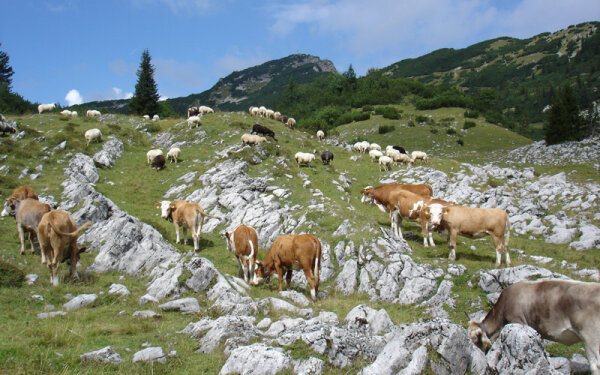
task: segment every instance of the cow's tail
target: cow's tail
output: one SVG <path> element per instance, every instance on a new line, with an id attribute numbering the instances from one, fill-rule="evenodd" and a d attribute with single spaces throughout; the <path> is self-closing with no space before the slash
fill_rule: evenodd
<path id="1" fill-rule="evenodd" d="M 58 229 L 50 220 L 48 223 L 48 230 L 51 228 L 54 232 L 61 236 L 76 237 L 80 234 L 79 233 L 91 227 L 92 223 L 93 222 L 89 221 L 84 224 L 73 232 L 63 232 Z"/>
<path id="2" fill-rule="evenodd" d="M 221 217 L 215 216 L 207 214 L 201 207 L 199 210 L 198 210 L 201 215 L 207 217 L 213 218 L 221 220 L 223 218 Z"/>
<path id="3" fill-rule="evenodd" d="M 510 223 L 507 216 L 507 218 L 505 226 L 504 245 L 504 252 L 508 252 L 509 241 L 510 237 Z"/>
<path id="4" fill-rule="evenodd" d="M 318 286 L 320 279 L 320 273 L 319 275 L 320 266 L 322 255 L 322 250 L 320 241 L 315 237 L 314 239 L 313 237 L 313 242 L 317 251 L 316 250 L 316 254 L 314 268 L 313 272 L 316 283 Z"/>

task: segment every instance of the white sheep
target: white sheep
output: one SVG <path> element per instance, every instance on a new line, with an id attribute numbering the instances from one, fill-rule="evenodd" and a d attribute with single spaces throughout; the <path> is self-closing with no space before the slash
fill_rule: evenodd
<path id="1" fill-rule="evenodd" d="M 62 111 L 61 110 L 60 114 L 67 117 L 70 117 L 72 112 L 70 110 L 66 110 L 66 109 Z"/>
<path id="2" fill-rule="evenodd" d="M 379 167 L 381 172 L 382 168 L 383 167 L 386 171 L 389 170 L 393 162 L 393 161 L 390 157 L 386 156 L 381 156 L 379 159 Z"/>
<path id="3" fill-rule="evenodd" d="M 176 147 L 172 147 L 167 154 L 167 159 L 170 159 L 172 163 L 173 162 L 177 163 L 181 152 L 180 148 Z"/>
<path id="4" fill-rule="evenodd" d="M 369 150 L 376 150 L 381 151 L 381 146 L 376 143 L 371 143 L 369 147 Z"/>
<path id="5" fill-rule="evenodd" d="M 257 117 L 259 116 L 259 112 L 260 112 L 258 107 L 251 107 L 250 112 L 252 116 Z"/>
<path id="6" fill-rule="evenodd" d="M 86 112 L 86 116 L 89 117 L 99 117 L 101 115 L 100 111 L 96 110 L 89 110 Z"/>
<path id="7" fill-rule="evenodd" d="M 315 155 L 311 153 L 297 152 L 295 155 L 295 159 L 297 162 L 299 167 L 302 163 L 308 166 L 311 162 L 315 160 Z"/>
<path id="8" fill-rule="evenodd" d="M 325 134 L 322 130 L 318 130 L 316 134 L 319 141 L 320 141 L 324 138 Z"/>
<path id="9" fill-rule="evenodd" d="M 95 128 L 86 131 L 84 136 L 87 142 L 86 146 L 89 146 L 89 143 L 93 140 L 98 141 L 96 142 L 101 142 L 102 138 L 102 135 L 99 129 Z"/>
<path id="10" fill-rule="evenodd" d="M 214 110 L 211 108 L 207 106 L 200 106 L 199 109 L 200 114 L 214 113 Z"/>
<path id="11" fill-rule="evenodd" d="M 55 109 L 55 103 L 51 103 L 49 104 L 42 104 L 38 105 L 38 110 L 39 114 L 40 114 L 47 111 L 48 112 L 49 112 Z"/>
<path id="12" fill-rule="evenodd" d="M 275 118 L 274 115 L 275 112 L 272 110 L 271 109 L 267 109 L 265 115 L 266 117 L 270 119 L 274 119 Z"/>
<path id="13" fill-rule="evenodd" d="M 362 146 L 362 142 L 356 142 L 353 146 L 353 150 L 359 152 L 361 152 Z"/>
<path id="14" fill-rule="evenodd" d="M 241 140 L 244 145 L 255 145 L 263 143 L 267 141 L 268 140 L 264 137 L 258 135 L 245 133 L 241 136 Z"/>
<path id="15" fill-rule="evenodd" d="M 150 164 L 151 164 L 155 157 L 159 155 L 164 155 L 162 150 L 160 149 L 154 149 L 147 152 L 147 163 Z"/>
<path id="16" fill-rule="evenodd" d="M 193 127 L 196 127 L 201 125 L 201 115 L 196 115 L 194 116 L 190 116 L 187 120 L 189 130 L 190 129 Z"/>
<path id="17" fill-rule="evenodd" d="M 383 156 L 383 154 L 381 151 L 377 150 L 371 150 L 369 151 L 369 155 L 370 157 L 372 162 L 376 162 L 379 158 Z"/>
<path id="18" fill-rule="evenodd" d="M 281 113 L 277 111 L 275 112 L 274 113 L 273 119 L 274 118 L 275 120 L 279 120 L 278 119 L 281 115 Z"/>
<path id="19" fill-rule="evenodd" d="M 397 163 L 401 162 L 410 166 L 410 164 L 414 163 L 414 159 L 407 155 L 399 152 L 391 154 L 391 157 L 395 163 Z"/>
<path id="20" fill-rule="evenodd" d="M 152 121 L 159 121 L 160 119 L 159 115 L 155 114 L 152 118 Z"/>
<path id="21" fill-rule="evenodd" d="M 360 141 L 359 152 L 362 153 L 367 153 L 368 150 L 369 152 L 370 143 L 367 141 L 362 141 L 361 143 Z"/>
<path id="22" fill-rule="evenodd" d="M 266 107 L 262 106 L 260 106 L 259 109 L 259 116 L 262 117 L 266 117 L 266 111 L 267 111 Z"/>
<path id="23" fill-rule="evenodd" d="M 386 148 L 386 156 L 393 157 L 393 155 L 399 154 L 401 153 L 397 150 L 392 148 Z"/>
<path id="24" fill-rule="evenodd" d="M 71 118 L 78 118 L 78 112 L 76 111 L 71 111 Z"/>
<path id="25" fill-rule="evenodd" d="M 289 119 L 288 117 L 288 120 L 286 124 L 287 127 L 288 125 L 288 127 L 293 129 L 294 128 L 296 124 L 296 120 L 295 119 L 290 117 Z"/>
<path id="26" fill-rule="evenodd" d="M 249 108 L 249 114 L 252 115 L 253 115 L 253 110 L 257 107 L 251 106 Z"/>
<path id="27" fill-rule="evenodd" d="M 143 115 L 143 118 L 146 120 L 150 120 L 150 116 L 146 114 L 147 115 Z"/>
<path id="28" fill-rule="evenodd" d="M 411 157 L 414 161 L 419 160 L 423 160 L 426 164 L 428 161 L 428 156 L 425 152 L 419 151 L 414 151 L 411 153 Z"/>

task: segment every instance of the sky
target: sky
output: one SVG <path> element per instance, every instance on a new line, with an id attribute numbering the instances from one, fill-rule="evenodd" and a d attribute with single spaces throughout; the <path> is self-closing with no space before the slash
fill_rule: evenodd
<path id="1" fill-rule="evenodd" d="M 161 98 L 181 97 L 204 91 L 232 72 L 298 53 L 305 53 L 331 60 L 341 73 L 351 65 L 360 77 L 370 68 L 382 68 L 403 59 L 418 57 L 440 48 L 463 48 L 478 42 L 502 36 L 527 38 L 546 31 L 553 32 L 581 22 L 600 21 L 600 0 L 582 0 L 346 0 L 241 1 L 233 0 L 0 0 L 0 49 L 8 54 L 14 72 L 12 88 L 26 99 L 38 103 L 58 103 L 63 106 L 85 102 L 130 97 L 134 91 L 143 50 L 148 48 L 155 70 L 155 78 Z"/>

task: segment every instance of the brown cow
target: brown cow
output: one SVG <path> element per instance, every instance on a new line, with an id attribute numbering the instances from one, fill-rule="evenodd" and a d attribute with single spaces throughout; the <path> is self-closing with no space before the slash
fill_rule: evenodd
<path id="1" fill-rule="evenodd" d="M 199 251 L 199 239 L 205 216 L 218 219 L 222 219 L 220 217 L 208 215 L 199 204 L 182 201 L 175 201 L 171 202 L 167 201 L 163 201 L 156 203 L 156 206 L 161 208 L 161 217 L 163 218 L 172 220 L 176 231 L 176 243 L 180 242 L 179 228 L 183 226 L 184 240 L 185 245 L 187 242 L 187 230 L 189 227 L 193 239 L 195 251 Z"/>
<path id="2" fill-rule="evenodd" d="M 495 305 L 480 322 L 470 320 L 468 332 L 475 345 L 486 351 L 492 346 L 492 342 L 497 338 L 505 324 L 518 323 L 529 326 L 536 330 L 543 338 L 569 345 L 583 341 L 591 372 L 595 375 L 600 375 L 600 284 L 596 283 L 568 280 L 539 280 L 518 282 L 504 289 Z"/>
<path id="3" fill-rule="evenodd" d="M 78 248 L 77 243 L 77 238 L 80 232 L 90 227 L 93 224 L 89 221 L 77 229 L 74 219 L 65 210 L 54 210 L 45 214 L 40 221 L 38 228 L 38 236 L 41 248 L 45 255 L 50 273 L 50 281 L 55 286 L 59 285 L 58 272 L 58 267 L 61 262 L 67 260 L 70 264 L 70 278 L 77 277 L 76 266 L 80 258 L 80 253 L 84 252 L 86 248 Z"/>
<path id="4" fill-rule="evenodd" d="M 456 238 L 458 234 L 472 238 L 478 238 L 489 234 L 493 239 L 496 252 L 496 266 L 499 267 L 501 263 L 501 253 L 504 252 L 507 266 L 511 265 L 508 249 L 508 245 L 510 234 L 510 225 L 507 213 L 503 210 L 498 208 L 486 208 L 466 207 L 458 205 L 444 206 L 437 204 L 432 204 L 429 209 L 431 223 L 440 233 L 448 235 L 450 250 L 449 259 L 453 261 L 456 259 L 455 246 L 456 248 Z"/>
<path id="5" fill-rule="evenodd" d="M 251 285 L 257 285 L 265 277 L 269 283 L 271 273 L 277 272 L 278 276 L 279 291 L 282 291 L 282 282 L 285 273 L 288 289 L 290 288 L 293 267 L 299 265 L 303 270 L 311 291 L 311 297 L 313 301 L 316 301 L 319 283 L 319 272 L 321 260 L 321 244 L 317 237 L 311 234 L 303 234 L 299 235 L 281 235 L 276 238 L 262 262 L 257 261 L 255 273 Z"/>
<path id="6" fill-rule="evenodd" d="M 35 193 L 33 189 L 28 186 L 21 186 L 14 189 L 10 197 L 7 198 L 5 202 L 3 212 L 2 210 L 1 216 L 6 216 L 14 214 L 14 209 L 11 211 L 10 207 L 13 206 L 16 201 L 21 200 L 28 198 L 38 200 L 39 198 L 37 194 Z"/>
<path id="7" fill-rule="evenodd" d="M 34 253 L 33 235 L 38 236 L 38 225 L 43 215 L 51 211 L 52 207 L 35 199 L 27 198 L 26 199 L 14 201 L 10 206 L 6 207 L 9 215 L 13 215 L 14 214 L 21 246 L 20 251 L 21 255 L 25 254 L 24 246 L 25 240 L 25 232 L 27 232 L 31 248 L 31 253 Z M 41 252 L 42 263 L 46 262 L 45 256 L 43 252 Z"/>
<path id="8" fill-rule="evenodd" d="M 238 271 L 239 277 L 243 277 L 247 283 L 253 276 L 256 260 L 256 256 L 258 249 L 258 237 L 256 231 L 251 227 L 241 224 L 232 232 L 225 232 L 224 235 L 227 245 L 227 249 L 234 253 L 238 262 Z"/>

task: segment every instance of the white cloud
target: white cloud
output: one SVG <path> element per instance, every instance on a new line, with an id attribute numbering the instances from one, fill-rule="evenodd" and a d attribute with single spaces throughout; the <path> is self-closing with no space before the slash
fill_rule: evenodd
<path id="1" fill-rule="evenodd" d="M 112 90 L 114 95 L 113 96 L 111 99 L 128 99 L 132 97 L 133 95 L 134 94 L 130 92 L 123 94 L 123 90 L 119 88 L 115 87 L 113 87 Z"/>
<path id="2" fill-rule="evenodd" d="M 101 91 L 97 91 L 86 94 L 87 101 L 117 100 L 120 99 L 128 99 L 133 96 L 133 92 L 124 92 L 121 88 L 115 87 L 110 87 L 112 88 Z"/>
<path id="3" fill-rule="evenodd" d="M 80 104 L 84 101 L 78 90 L 74 89 L 72 89 L 66 94 L 65 99 L 68 103 L 69 106 L 73 105 Z"/>

